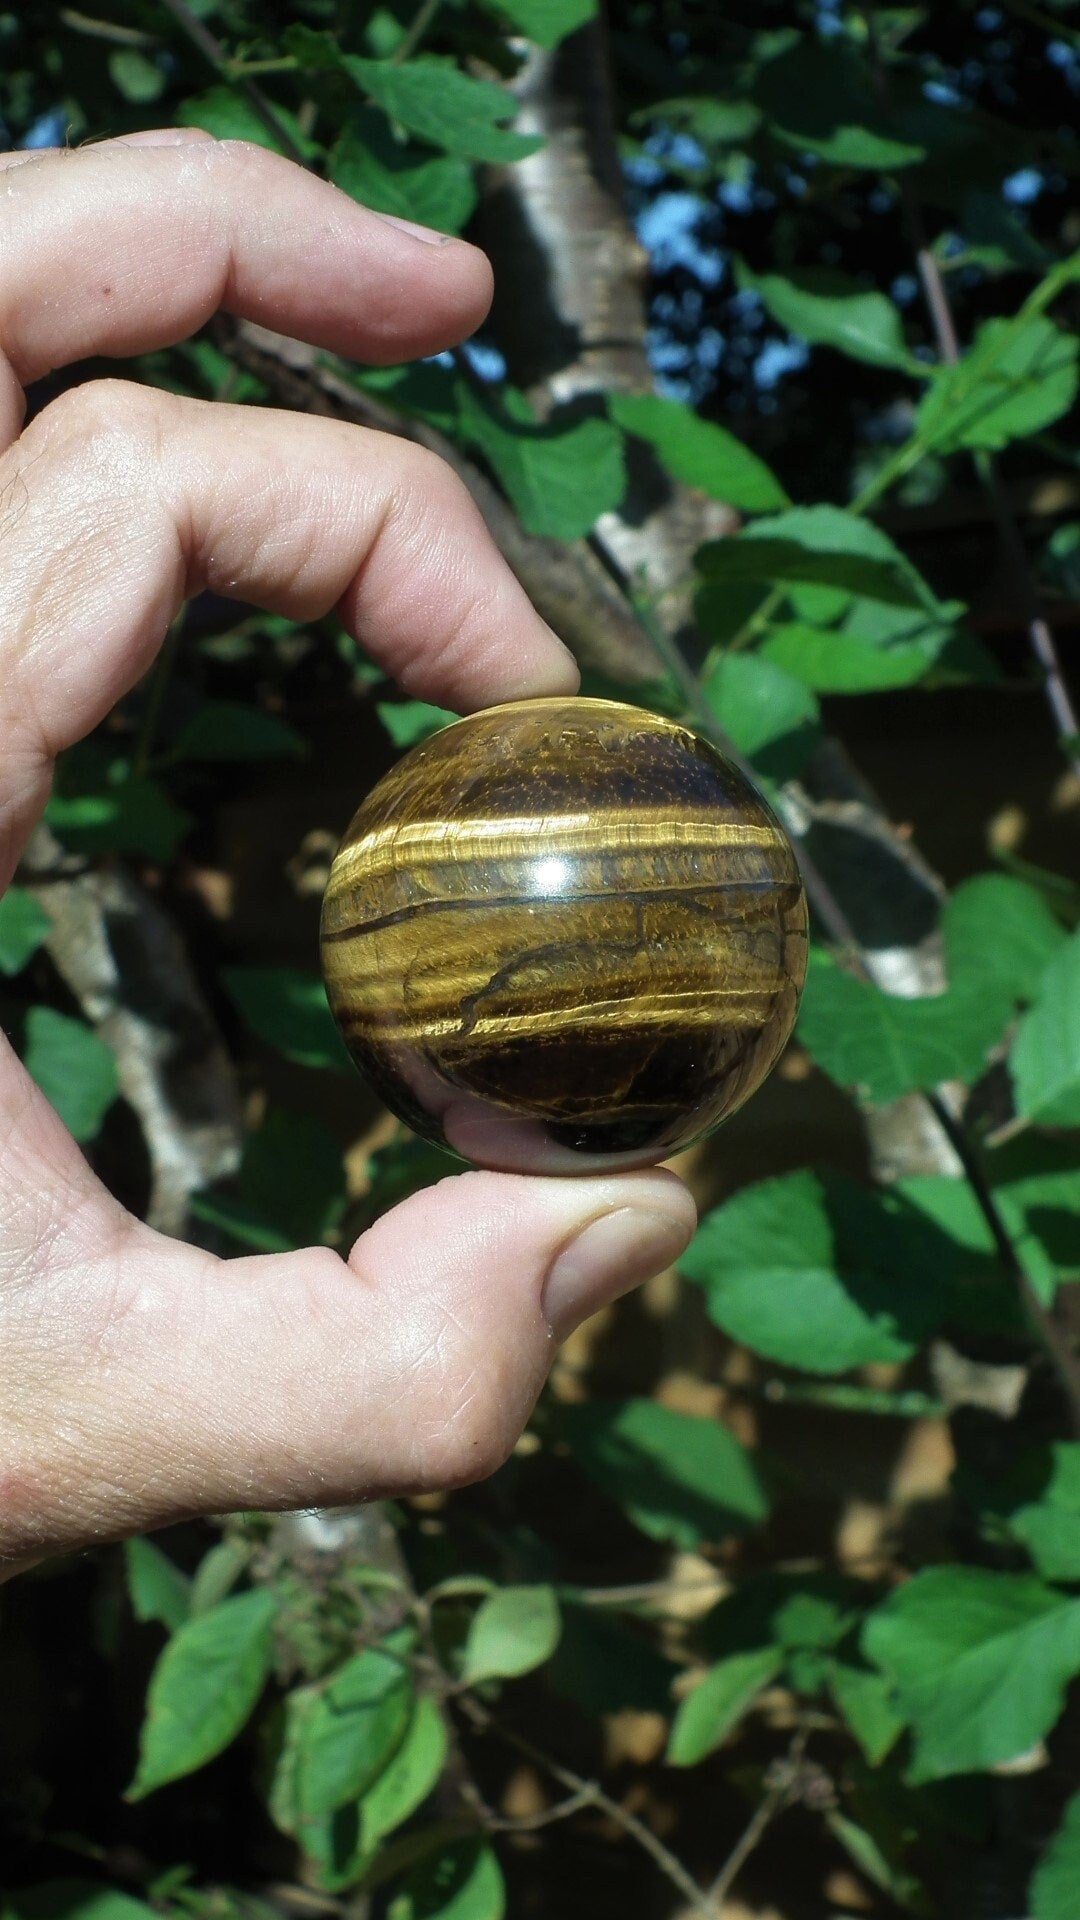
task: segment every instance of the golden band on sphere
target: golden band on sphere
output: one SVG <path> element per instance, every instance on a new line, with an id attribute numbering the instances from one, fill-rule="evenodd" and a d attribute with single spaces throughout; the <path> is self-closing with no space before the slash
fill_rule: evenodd
<path id="1" fill-rule="evenodd" d="M 320 947 L 330 1005 L 351 1053 L 387 1104 L 415 1130 L 487 1165 L 543 1171 L 583 1171 L 655 1161 L 713 1129 L 753 1091 L 774 1064 L 792 1029 L 806 966 L 806 906 L 794 853 L 773 813 L 743 774 L 706 741 L 677 722 L 620 702 L 559 698 L 510 703 L 461 720 L 412 749 L 372 791 L 353 819 L 333 865 L 324 902 Z"/>

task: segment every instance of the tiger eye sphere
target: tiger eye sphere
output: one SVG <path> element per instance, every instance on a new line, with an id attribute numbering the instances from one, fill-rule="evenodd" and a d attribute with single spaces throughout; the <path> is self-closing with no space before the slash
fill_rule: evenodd
<path id="1" fill-rule="evenodd" d="M 458 721 L 413 748 L 374 788 L 353 819 L 332 866 L 322 912 L 321 955 L 330 1004 L 346 1046 L 383 1101 L 417 1133 L 474 1162 L 504 1170 L 567 1173 L 649 1164 L 709 1133 L 752 1093 L 774 1065 L 793 1027 L 806 964 L 807 907 L 791 845 L 769 807 L 739 770 L 686 726 L 629 705 L 587 698 L 544 698 L 506 704 Z"/>

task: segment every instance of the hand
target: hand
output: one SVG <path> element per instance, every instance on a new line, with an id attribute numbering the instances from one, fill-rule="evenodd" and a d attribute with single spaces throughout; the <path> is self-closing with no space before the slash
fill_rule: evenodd
<path id="1" fill-rule="evenodd" d="M 476 249 L 376 216 L 287 162 L 245 144 L 168 131 L 66 152 L 0 155 L 0 892 L 47 798 L 56 754 L 88 732 L 144 672 L 184 597 L 208 587 L 304 621 L 333 609 L 407 690 L 464 711 L 515 696 L 574 691 L 576 667 L 503 564 L 466 492 L 443 463 L 406 442 L 321 419 L 202 403 L 111 378 L 64 393 L 23 432 L 23 384 L 81 356 L 131 354 L 182 340 L 221 306 L 356 359 L 387 363 L 439 350 L 477 326 L 491 298 L 490 267 Z M 414 1196 L 363 1234 L 346 1261 L 324 1248 L 224 1262 L 150 1231 L 110 1197 L 0 1034 L 0 1568 L 204 1511 L 335 1503 L 467 1481 L 494 1470 L 521 1432 L 559 1339 L 594 1309 L 678 1256 L 694 1225 L 691 1200 L 673 1174 L 653 1172 L 562 1180 L 466 1172 Z"/>

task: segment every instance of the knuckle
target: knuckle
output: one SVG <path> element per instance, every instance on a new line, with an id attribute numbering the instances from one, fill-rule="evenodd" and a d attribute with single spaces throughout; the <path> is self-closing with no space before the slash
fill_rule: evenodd
<path id="1" fill-rule="evenodd" d="M 434 1442 L 428 1461 L 426 1479 L 430 1487 L 449 1490 L 469 1485 L 490 1477 L 507 1461 L 519 1437 L 520 1424 L 501 1407 L 490 1393 L 479 1392 L 474 1398 L 470 1392 L 444 1416 L 441 1433 Z"/>
<path id="2" fill-rule="evenodd" d="M 50 403 L 24 437 L 25 441 L 32 433 L 51 450 L 58 444 L 64 451 L 142 441 L 149 435 L 159 433 L 162 411 L 174 403 L 172 396 L 117 377 L 103 377 L 65 391 Z"/>

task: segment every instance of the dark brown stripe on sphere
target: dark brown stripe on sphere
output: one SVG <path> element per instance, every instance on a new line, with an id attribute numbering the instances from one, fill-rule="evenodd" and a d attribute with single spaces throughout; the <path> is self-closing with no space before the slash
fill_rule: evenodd
<path id="1" fill-rule="evenodd" d="M 806 964 L 806 908 L 792 849 L 772 813 L 741 773 L 687 728 L 632 707 L 601 701 L 539 700 L 488 710 L 436 734 L 399 762 L 361 806 L 339 849 L 323 905 L 322 956 L 331 1005 L 352 1053 L 390 1105 L 421 1131 L 440 1139 L 447 1108 L 462 1099 L 537 1122 L 585 1155 L 657 1157 L 711 1129 L 750 1093 L 772 1066 L 792 1027 Z"/>

